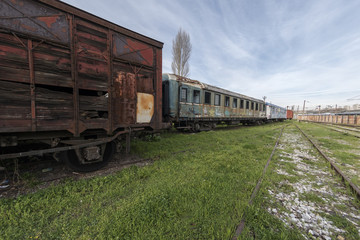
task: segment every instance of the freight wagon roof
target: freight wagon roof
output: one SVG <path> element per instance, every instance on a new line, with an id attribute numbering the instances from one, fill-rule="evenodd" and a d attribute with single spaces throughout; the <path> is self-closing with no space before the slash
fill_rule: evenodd
<path id="1" fill-rule="evenodd" d="M 120 26 L 114 23 L 104 19 L 85 11 L 63 2 L 59 0 L 38 0 L 38 2 L 41 2 L 50 6 L 77 16 L 86 20 L 94 22 L 99 25 L 101 25 L 112 30 L 119 32 L 130 37 L 132 37 L 143 42 L 150 44 L 156 47 L 161 48 L 163 47 L 163 43 L 161 42 L 133 31 L 126 28 Z M 104 4 L 103 2 L 99 1 L 99 4 Z"/>
<path id="2" fill-rule="evenodd" d="M 263 100 L 258 99 L 241 94 L 234 92 L 218 87 L 214 86 L 204 83 L 200 82 L 200 81 L 187 78 L 179 76 L 174 74 L 164 73 L 163 76 L 163 80 L 177 80 L 175 81 L 186 83 L 191 85 L 195 85 L 200 88 L 207 90 L 216 92 L 237 97 L 244 99 L 255 101 L 263 103 Z"/>

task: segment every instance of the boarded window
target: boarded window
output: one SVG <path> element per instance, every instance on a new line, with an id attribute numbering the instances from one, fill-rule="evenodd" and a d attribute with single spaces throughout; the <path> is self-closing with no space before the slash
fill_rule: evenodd
<path id="1" fill-rule="evenodd" d="M 230 97 L 227 97 L 226 95 L 225 100 L 225 107 L 229 107 L 230 105 Z"/>
<path id="2" fill-rule="evenodd" d="M 187 102 L 187 89 L 185 88 L 181 88 L 180 97 L 180 101 L 183 102 Z"/>
<path id="3" fill-rule="evenodd" d="M 219 94 L 215 94 L 215 98 L 214 101 L 215 99 L 214 103 L 216 106 L 220 106 L 220 95 Z"/>
<path id="4" fill-rule="evenodd" d="M 193 93 L 193 103 L 195 103 L 199 104 L 200 102 L 200 91 L 198 90 L 194 90 Z"/>
<path id="5" fill-rule="evenodd" d="M 241 99 L 240 102 L 240 108 L 244 108 L 244 100 Z"/>
<path id="6" fill-rule="evenodd" d="M 211 104 L 211 93 L 209 92 L 205 92 L 205 102 L 203 103 L 207 104 Z"/>
<path id="7" fill-rule="evenodd" d="M 233 105 L 232 106 L 233 108 L 237 108 L 237 105 L 238 101 L 235 97 L 233 100 Z"/>

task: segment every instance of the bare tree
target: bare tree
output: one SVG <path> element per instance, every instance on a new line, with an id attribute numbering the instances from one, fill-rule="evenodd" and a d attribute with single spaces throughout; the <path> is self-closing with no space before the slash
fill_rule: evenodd
<path id="1" fill-rule="evenodd" d="M 173 59 L 171 67 L 174 74 L 184 77 L 188 77 L 189 73 L 189 60 L 192 48 L 192 47 L 189 34 L 180 28 L 174 40 L 173 41 L 173 45 L 172 49 Z"/>

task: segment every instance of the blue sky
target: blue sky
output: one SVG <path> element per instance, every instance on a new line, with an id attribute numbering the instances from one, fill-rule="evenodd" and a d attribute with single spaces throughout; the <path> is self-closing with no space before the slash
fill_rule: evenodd
<path id="1" fill-rule="evenodd" d="M 190 78 L 257 98 L 267 97 L 266 101 L 283 106 L 299 106 L 301 110 L 305 99 L 309 108 L 319 105 L 323 108 L 327 105 L 354 105 L 360 101 L 347 101 L 348 98 L 360 95 L 360 0 L 255 0 L 123 0 L 63 0 L 65 2 L 129 29 L 163 42 L 163 73 L 171 72 L 172 53 L 171 53 L 172 41 L 180 27 L 190 34 L 193 49 L 190 61 Z"/>

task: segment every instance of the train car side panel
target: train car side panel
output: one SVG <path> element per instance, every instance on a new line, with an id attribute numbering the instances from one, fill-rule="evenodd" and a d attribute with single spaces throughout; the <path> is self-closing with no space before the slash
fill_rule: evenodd
<path id="1" fill-rule="evenodd" d="M 0 5 L 0 14 L 4 16 L 0 20 L 0 136 L 20 138 L 39 139 L 44 142 L 43 138 L 60 139 L 57 144 L 72 145 L 88 143 L 88 139 L 106 139 L 110 141 L 115 134 L 129 132 L 129 128 L 147 129 L 161 129 L 162 122 L 162 43 L 126 29 L 62 2 L 54 0 L 1 0 Z M 105 146 L 97 148 L 104 153 Z"/>

